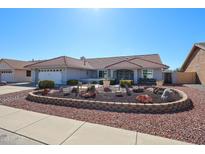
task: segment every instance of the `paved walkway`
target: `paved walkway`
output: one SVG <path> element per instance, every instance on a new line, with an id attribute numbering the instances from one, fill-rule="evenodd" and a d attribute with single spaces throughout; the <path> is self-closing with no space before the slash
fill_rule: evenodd
<path id="1" fill-rule="evenodd" d="M 94 124 L 86 122 L 54 116 L 18 109 L 0 105 L 0 144 L 50 144 L 85 145 L 83 144 L 90 145 L 96 144 L 99 145 L 120 145 L 120 144 L 124 145 L 129 144 L 127 145 L 162 144 L 169 144 L 173 145 L 178 144 L 188 144 L 183 142 L 150 135 L 127 130 L 110 127 L 102 125 Z"/>
<path id="2" fill-rule="evenodd" d="M 0 130 L 0 145 L 39 145 L 43 144 L 37 141 L 35 141 L 31 139 L 24 137 L 20 135 L 18 135 L 14 133 L 1 129 Z"/>

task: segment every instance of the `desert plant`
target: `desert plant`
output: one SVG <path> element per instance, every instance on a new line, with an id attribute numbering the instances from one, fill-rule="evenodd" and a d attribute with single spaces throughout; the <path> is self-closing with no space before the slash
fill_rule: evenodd
<path id="1" fill-rule="evenodd" d="M 48 95 L 48 94 L 50 90 L 46 88 L 45 88 L 42 93 L 42 95 Z"/>
<path id="2" fill-rule="evenodd" d="M 88 87 L 87 92 L 95 92 L 96 90 L 95 86 L 90 86 L 92 87 Z"/>
<path id="3" fill-rule="evenodd" d="M 121 87 L 125 87 L 126 84 L 128 87 L 132 87 L 133 83 L 133 80 L 120 80 L 120 85 Z"/>
<path id="4" fill-rule="evenodd" d="M 54 88 L 55 84 L 55 82 L 51 80 L 41 80 L 43 81 L 39 81 L 38 86 L 40 89 L 50 88 Z"/>
<path id="5" fill-rule="evenodd" d="M 125 86 L 127 96 L 131 96 L 132 94 L 127 84 Z"/>
<path id="6" fill-rule="evenodd" d="M 80 96 L 84 98 L 95 98 L 96 96 L 96 90 L 95 86 L 92 86 L 88 87 L 87 91 L 81 93 Z"/>
<path id="7" fill-rule="evenodd" d="M 78 85 L 79 81 L 77 80 L 68 80 L 67 83 L 67 85 L 73 86 Z"/>
<path id="8" fill-rule="evenodd" d="M 79 88 L 73 87 L 71 91 L 71 93 L 78 93 L 78 89 Z"/>
<path id="9" fill-rule="evenodd" d="M 164 82 L 164 80 L 157 80 L 156 83 L 157 86 L 163 86 Z"/>
<path id="10" fill-rule="evenodd" d="M 151 97 L 147 95 L 140 95 L 136 97 L 136 100 L 140 102 L 141 103 L 153 103 L 153 101 Z"/>
<path id="11" fill-rule="evenodd" d="M 108 87 L 104 87 L 104 92 L 111 92 L 112 90 Z"/>

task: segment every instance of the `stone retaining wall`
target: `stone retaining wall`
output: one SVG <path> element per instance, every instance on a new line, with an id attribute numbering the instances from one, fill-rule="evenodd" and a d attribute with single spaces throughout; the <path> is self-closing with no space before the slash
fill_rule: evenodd
<path id="1" fill-rule="evenodd" d="M 174 102 L 162 103 L 147 104 L 139 103 L 132 103 L 112 102 L 107 102 L 90 100 L 82 99 L 61 98 L 50 97 L 46 96 L 40 96 L 36 94 L 40 92 L 41 91 L 34 91 L 29 93 L 27 97 L 27 99 L 34 102 L 48 104 L 64 106 L 72 107 L 81 108 L 93 109 L 110 111 L 123 112 L 147 113 L 167 113 L 183 111 L 192 108 L 192 102 L 190 101 L 185 93 L 181 91 L 176 89 L 171 89 L 178 92 L 182 98 L 179 100 Z"/>

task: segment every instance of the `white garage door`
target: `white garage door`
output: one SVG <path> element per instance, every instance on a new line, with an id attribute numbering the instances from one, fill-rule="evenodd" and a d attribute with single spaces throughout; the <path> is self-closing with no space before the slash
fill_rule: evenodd
<path id="1" fill-rule="evenodd" d="M 40 70 L 39 73 L 39 80 L 52 80 L 56 83 L 54 84 L 62 84 L 62 70 L 60 69 L 50 69 L 46 70 L 47 69 L 43 70 Z"/>
<path id="2" fill-rule="evenodd" d="M 14 73 L 11 71 L 1 71 L 1 78 L 0 76 L 1 81 L 12 82 L 14 82 Z"/>

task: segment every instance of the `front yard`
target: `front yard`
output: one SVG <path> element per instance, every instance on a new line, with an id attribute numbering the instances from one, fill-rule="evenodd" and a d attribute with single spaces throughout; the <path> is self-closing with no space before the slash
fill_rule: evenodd
<path id="1" fill-rule="evenodd" d="M 89 122 L 94 123 L 102 124 L 114 127 L 122 128 L 150 134 L 169 138 L 197 144 L 205 144 L 205 96 L 205 92 L 191 88 L 185 87 L 173 87 L 186 92 L 193 102 L 194 108 L 191 110 L 183 112 L 168 114 L 148 114 L 126 113 L 122 113 L 105 111 L 84 109 L 80 109 L 69 107 L 57 106 L 32 102 L 26 100 L 25 98 L 28 93 L 28 91 L 13 93 L 0 96 L 0 100 L 3 105 L 5 105 L 43 113 L 65 117 Z"/>

